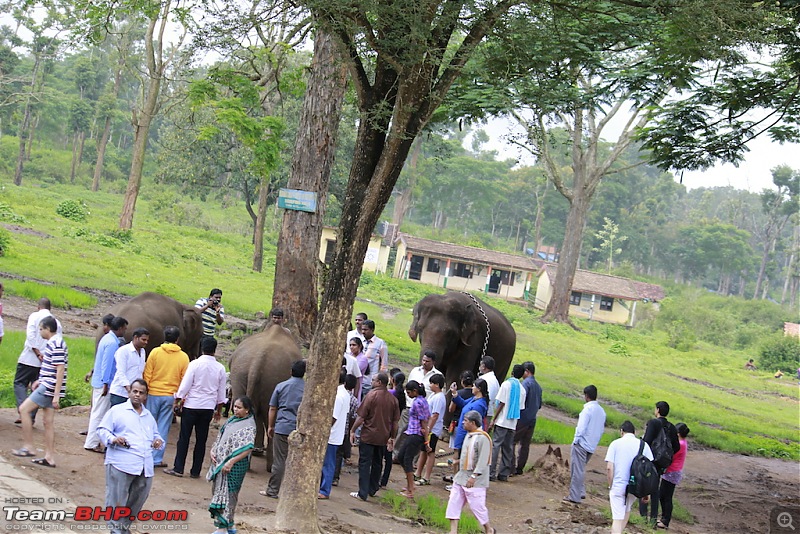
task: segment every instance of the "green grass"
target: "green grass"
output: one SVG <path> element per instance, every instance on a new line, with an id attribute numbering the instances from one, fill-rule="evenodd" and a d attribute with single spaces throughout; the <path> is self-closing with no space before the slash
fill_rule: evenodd
<path id="1" fill-rule="evenodd" d="M 416 521 L 423 525 L 443 530 L 449 530 L 450 522 L 445 516 L 447 503 L 431 494 L 424 495 L 417 493 L 414 500 L 410 500 L 394 491 L 386 491 L 381 493 L 379 500 L 381 504 L 391 509 L 392 514 Z M 482 534 L 483 529 L 476 519 L 469 512 L 463 511 L 458 527 L 458 532 L 465 534 Z"/>
<path id="2" fill-rule="evenodd" d="M 66 407 L 76 405 L 89 405 L 91 397 L 91 385 L 84 381 L 85 374 L 92 369 L 94 363 L 95 339 L 65 336 L 69 354 L 68 358 L 66 398 L 62 401 L 61 406 Z M 25 341 L 25 333 L 6 329 L 0 349 L 0 407 L 15 407 L 15 399 L 13 391 L 13 381 L 18 358 Z"/>
<path id="3" fill-rule="evenodd" d="M 97 299 L 91 295 L 85 293 L 72 288 L 58 285 L 48 285 L 31 281 L 22 281 L 10 279 L 3 282 L 4 290 L 7 294 L 21 297 L 35 301 L 42 297 L 47 297 L 50 299 L 52 306 L 59 308 L 77 308 L 88 309 L 97 305 Z"/>

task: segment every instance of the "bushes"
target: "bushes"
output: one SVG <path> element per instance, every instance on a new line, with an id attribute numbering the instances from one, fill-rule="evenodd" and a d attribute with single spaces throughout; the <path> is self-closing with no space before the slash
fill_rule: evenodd
<path id="1" fill-rule="evenodd" d="M 0 228 L 0 256 L 4 256 L 7 252 L 10 246 L 11 240 L 10 233 L 3 228 Z"/>
<path id="2" fill-rule="evenodd" d="M 77 222 L 81 222 L 85 221 L 89 213 L 84 202 L 68 199 L 70 200 L 65 200 L 58 204 L 56 209 L 56 213 L 67 219 Z"/>
<path id="3" fill-rule="evenodd" d="M 793 371 L 800 367 L 800 340 L 794 337 L 788 336 L 783 336 L 778 334 L 770 338 L 762 344 L 759 353 L 759 366 L 764 369 L 772 371 L 787 369 Z"/>

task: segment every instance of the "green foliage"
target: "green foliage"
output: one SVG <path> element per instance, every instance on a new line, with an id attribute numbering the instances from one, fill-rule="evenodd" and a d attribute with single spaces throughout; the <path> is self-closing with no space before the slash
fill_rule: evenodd
<path id="1" fill-rule="evenodd" d="M 391 509 L 392 514 L 416 521 L 423 525 L 443 530 L 449 529 L 450 521 L 445 517 L 446 503 L 432 494 L 421 495 L 420 490 L 416 493 L 413 501 L 406 498 L 394 491 L 381 492 L 379 499 L 381 504 Z M 483 528 L 471 514 L 464 512 L 459 522 L 458 532 L 464 534 L 479 534 L 483 532 Z"/>
<path id="2" fill-rule="evenodd" d="M 67 219 L 77 222 L 82 222 L 86 220 L 89 213 L 84 202 L 72 200 L 65 200 L 58 204 L 56 208 L 56 213 Z"/>
<path id="3" fill-rule="evenodd" d="M 95 243 L 103 247 L 124 250 L 137 254 L 141 252 L 141 247 L 137 246 L 134 242 L 131 231 L 115 229 L 103 232 L 99 232 L 86 227 L 76 227 L 78 228 L 65 227 L 62 232 L 64 236 L 79 239 L 89 243 Z"/>
<path id="4" fill-rule="evenodd" d="M 11 244 L 11 237 L 10 233 L 6 230 L 0 226 L 0 256 L 4 256 L 8 251 Z"/>
<path id="5" fill-rule="evenodd" d="M 46 297 L 50 299 L 52 305 L 56 308 L 77 308 L 88 309 L 97 305 L 97 299 L 93 296 L 71 288 L 58 285 L 48 285 L 30 281 L 23 281 L 11 279 L 4 282 L 4 289 L 7 294 L 13 295 L 36 301 L 42 297 Z"/>
<path id="6" fill-rule="evenodd" d="M 11 223 L 23 224 L 27 224 L 27 220 L 23 217 L 15 213 L 9 205 L 3 202 L 0 202 L 0 220 L 5 221 Z"/>
<path id="7" fill-rule="evenodd" d="M 783 370 L 788 370 L 792 372 L 800 368 L 800 340 L 792 336 L 785 336 L 776 334 L 765 340 L 759 350 L 759 356 L 758 363 L 761 368 L 772 371 Z"/>

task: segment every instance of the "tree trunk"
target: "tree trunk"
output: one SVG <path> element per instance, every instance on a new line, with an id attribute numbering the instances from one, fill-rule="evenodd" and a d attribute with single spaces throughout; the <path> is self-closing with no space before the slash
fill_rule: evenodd
<path id="1" fill-rule="evenodd" d="M 409 182 L 405 188 L 399 191 L 399 193 L 396 197 L 391 221 L 399 227 L 403 222 L 410 208 L 417 176 L 417 168 L 422 146 L 422 138 L 417 138 L 415 142 L 407 165 L 409 172 Z"/>
<path id="2" fill-rule="evenodd" d="M 569 319 L 569 298 L 580 255 L 583 235 L 592 198 L 586 194 L 584 187 L 576 187 L 570 205 L 564 239 L 560 251 L 556 277 L 554 283 L 553 293 L 542 320 L 544 322 L 555 320 L 559 322 L 572 323 Z"/>
<path id="3" fill-rule="evenodd" d="M 37 113 L 33 118 L 29 126 L 27 137 L 27 144 L 25 152 L 25 161 L 31 161 L 32 147 L 34 140 L 34 136 L 40 120 L 40 114 Z"/>
<path id="4" fill-rule="evenodd" d="M 253 235 L 254 245 L 253 262 L 252 269 L 257 272 L 261 272 L 263 267 L 263 238 L 268 197 L 270 190 L 270 184 L 269 177 L 262 177 L 259 193 L 259 200 L 256 220 Z"/>
<path id="5" fill-rule="evenodd" d="M 30 119 L 31 115 L 30 103 L 28 102 L 25 107 L 22 124 L 19 131 L 19 149 L 15 171 L 14 184 L 18 186 L 21 185 L 23 168 L 25 159 L 27 139 L 29 132 Z"/>
<path id="6" fill-rule="evenodd" d="M 757 299 L 761 291 L 764 278 L 769 257 L 772 239 L 769 231 L 767 234 L 767 239 L 765 240 L 759 269 L 756 282 L 755 291 L 754 289 L 753 299 Z"/>
<path id="7" fill-rule="evenodd" d="M 110 113 L 105 116 L 103 133 L 97 144 L 97 158 L 94 170 L 92 186 L 91 190 L 94 192 L 98 191 L 104 165 L 104 159 L 111 132 L 111 123 L 112 115 Z M 117 68 L 115 72 L 113 95 L 115 102 L 119 94 L 124 64 L 124 60 L 121 56 L 118 62 Z"/>
<path id="8" fill-rule="evenodd" d="M 75 176 L 78 157 L 79 136 L 80 136 L 79 132 L 75 131 L 73 135 L 72 151 L 72 155 L 70 175 L 70 183 L 74 183 Z"/>
<path id="9" fill-rule="evenodd" d="M 318 268 L 318 252 L 327 201 L 330 176 L 334 160 L 347 76 L 346 66 L 338 59 L 333 38 L 326 32 L 318 29 L 314 45 L 314 53 L 295 146 L 290 177 L 287 186 L 292 189 L 317 192 L 317 209 L 314 213 L 292 210 L 284 210 L 277 252 L 273 298 L 273 306 L 283 308 L 288 327 L 305 347 L 310 344 L 317 318 Z"/>

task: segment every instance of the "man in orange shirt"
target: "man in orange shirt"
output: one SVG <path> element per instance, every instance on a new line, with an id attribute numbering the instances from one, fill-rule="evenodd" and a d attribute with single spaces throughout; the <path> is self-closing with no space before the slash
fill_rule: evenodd
<path id="1" fill-rule="evenodd" d="M 149 392 L 146 403 L 147 408 L 156 420 L 159 433 L 166 444 L 173 415 L 174 396 L 178 389 L 189 363 L 189 357 L 176 343 L 180 334 L 178 327 L 174 326 L 166 326 L 164 330 L 165 343 L 152 350 L 146 362 L 143 377 L 149 386 Z M 163 461 L 165 447 L 153 450 L 154 467 L 167 467 Z"/>

